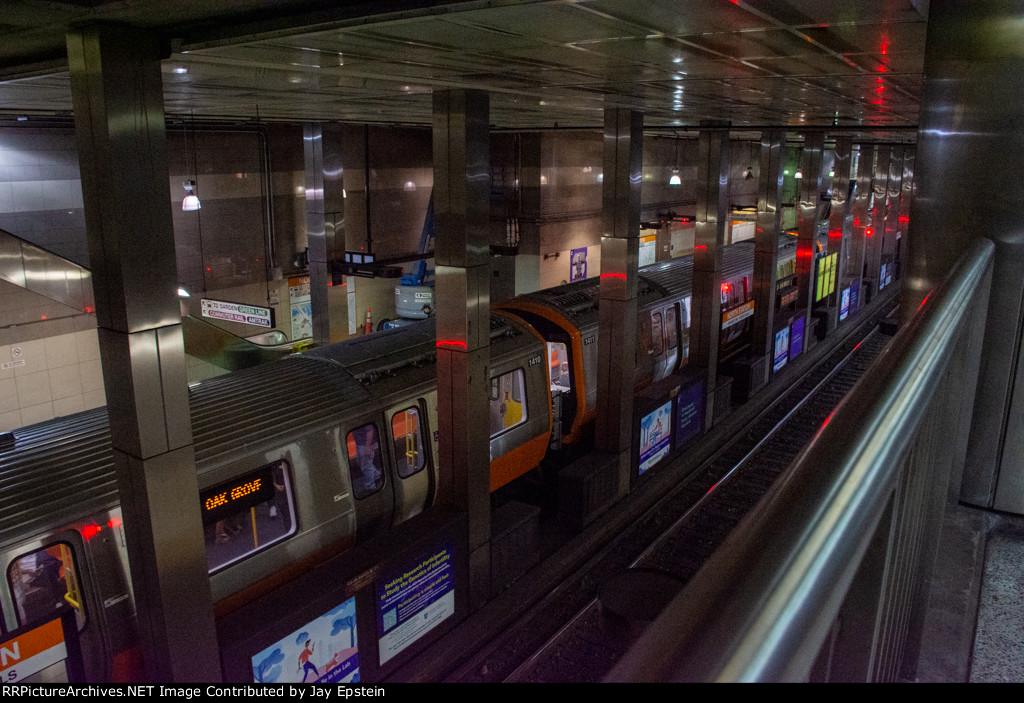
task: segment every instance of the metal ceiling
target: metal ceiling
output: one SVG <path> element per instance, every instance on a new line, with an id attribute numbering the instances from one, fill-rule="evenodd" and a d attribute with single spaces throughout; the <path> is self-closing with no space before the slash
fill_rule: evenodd
<path id="1" fill-rule="evenodd" d="M 168 114 L 298 121 L 312 120 L 428 124 L 431 118 L 431 90 L 451 88 L 483 89 L 491 94 L 491 122 L 496 128 L 598 127 L 607 105 L 642 110 L 646 126 L 685 129 L 709 120 L 727 121 L 735 127 L 770 125 L 884 129 L 916 126 L 922 86 L 928 2 L 905 0 L 620 0 L 431 3 L 423 2 L 332 3 L 237 0 L 231 3 L 183 3 L 169 0 L 101 1 L 5 0 L 0 21 L 0 77 L 23 76 L 0 83 L 0 113 L 52 115 L 71 112 L 69 79 L 62 65 L 64 33 L 72 23 L 93 19 L 118 21 L 159 31 L 175 49 L 164 63 L 165 106 Z"/>

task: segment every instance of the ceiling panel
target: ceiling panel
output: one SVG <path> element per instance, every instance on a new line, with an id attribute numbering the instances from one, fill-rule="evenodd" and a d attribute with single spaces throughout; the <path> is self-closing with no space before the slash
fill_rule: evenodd
<path id="1" fill-rule="evenodd" d="M 737 125 L 859 124 L 916 125 L 921 90 L 926 22 L 911 0 L 860 0 L 848 4 L 824 0 L 597 0 L 496 3 L 473 0 L 449 5 L 405 0 L 402 12 L 366 18 L 344 16 L 342 9 L 331 10 L 338 20 L 295 30 L 279 20 L 294 7 L 320 4 L 240 0 L 231 6 L 247 13 L 235 37 L 229 25 L 219 28 L 217 41 L 191 41 L 186 31 L 176 42 L 187 49 L 164 62 L 165 105 L 169 114 L 298 120 L 333 119 L 358 122 L 430 123 L 432 90 L 454 88 L 480 89 L 491 93 L 491 120 L 495 127 L 600 126 L 606 104 L 643 110 L 648 127 L 692 126 L 706 119 L 726 119 Z M 59 74 L 0 84 L 0 112 L 59 113 L 71 111 L 68 75 Z M 104 12 L 125 21 L 177 32 L 218 15 L 212 9 L 175 11 L 167 0 L 104 4 Z M 20 12 L 18 31 L 35 42 L 48 32 L 64 32 L 59 16 L 42 13 L 35 25 L 30 14 Z M 394 9 L 391 3 L 379 2 L 380 12 Z M 261 25 L 260 14 L 278 18 Z M 7 49 L 0 45 L 0 66 Z"/>

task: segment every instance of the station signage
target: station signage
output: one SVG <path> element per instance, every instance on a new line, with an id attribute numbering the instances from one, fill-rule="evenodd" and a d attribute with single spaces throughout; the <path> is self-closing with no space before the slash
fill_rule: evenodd
<path id="1" fill-rule="evenodd" d="M 269 308 L 223 301 L 210 300 L 203 298 L 201 302 L 201 316 L 209 318 L 251 325 L 269 329 L 274 328 L 275 324 L 274 317 L 274 310 Z"/>
<path id="2" fill-rule="evenodd" d="M 722 328 L 723 330 L 738 323 L 747 318 L 753 316 L 754 312 L 754 301 L 752 300 L 725 312 L 722 316 Z"/>

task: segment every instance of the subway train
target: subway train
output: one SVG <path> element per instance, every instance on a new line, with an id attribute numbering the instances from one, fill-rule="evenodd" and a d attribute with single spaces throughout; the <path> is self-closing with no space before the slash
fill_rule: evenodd
<path id="1" fill-rule="evenodd" d="M 210 583 L 216 614 L 221 615 L 290 580 L 314 563 L 370 538 L 431 506 L 438 491 L 438 450 L 434 320 L 425 320 L 204 381 L 190 387 L 191 418 Z M 133 634 L 134 608 L 106 409 L 99 408 L 15 430 L 0 441 L 0 568 L 0 635 L 51 618 L 58 609 L 74 609 L 88 681 L 133 680 L 141 671 Z M 548 452 L 585 442 L 595 413 L 599 283 L 590 279 L 519 297 L 494 307 L 490 320 L 490 437 L 492 493 L 537 467 Z M 687 363 L 692 256 L 647 266 L 640 272 L 636 387 L 658 381 Z M 723 250 L 721 346 L 726 353 L 741 346 L 752 322 L 753 243 L 744 241 Z M 780 283 L 791 269 L 795 243 L 780 246 Z M 33 680 L 46 681 L 54 673 L 43 670 Z"/>

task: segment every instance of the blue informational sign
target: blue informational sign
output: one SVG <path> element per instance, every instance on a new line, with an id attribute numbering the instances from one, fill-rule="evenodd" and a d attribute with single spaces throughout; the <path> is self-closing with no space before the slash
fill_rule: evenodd
<path id="1" fill-rule="evenodd" d="M 688 441 L 701 433 L 703 428 L 704 404 L 704 383 L 701 381 L 690 386 L 680 392 L 676 399 L 677 409 L 676 436 L 676 447 L 683 447 Z"/>
<path id="2" fill-rule="evenodd" d="M 587 277 L 587 247 L 571 249 L 570 264 L 570 275 L 569 282 L 573 282 L 586 279 Z"/>
<path id="3" fill-rule="evenodd" d="M 850 285 L 850 312 L 856 312 L 859 308 L 859 282 L 855 281 Z"/>
<path id="4" fill-rule="evenodd" d="M 789 357 L 791 360 L 797 357 L 802 351 L 804 337 L 805 321 L 805 317 L 801 317 L 793 321 L 791 326 L 790 341 L 789 345 L 790 349 Z"/>
<path id="5" fill-rule="evenodd" d="M 355 601 L 353 597 L 252 657 L 253 678 L 255 683 L 352 683 L 360 681 Z"/>
<path id="6" fill-rule="evenodd" d="M 384 664 L 412 644 L 455 612 L 453 557 L 453 543 L 449 540 L 436 551 L 427 554 L 420 560 L 410 563 L 400 571 L 377 582 L 377 622 L 379 637 L 380 664 Z"/>
<path id="7" fill-rule="evenodd" d="M 788 326 L 775 333 L 773 365 L 773 373 L 780 371 L 786 364 L 789 358 L 790 336 L 790 329 Z"/>
<path id="8" fill-rule="evenodd" d="M 849 313 L 851 304 L 851 288 L 844 288 L 841 294 L 841 301 L 839 315 L 839 320 L 842 321 L 846 319 Z"/>
<path id="9" fill-rule="evenodd" d="M 640 425 L 640 440 L 639 473 L 641 475 L 663 458 L 669 454 L 671 446 L 671 401 L 664 404 L 642 419 Z"/>

